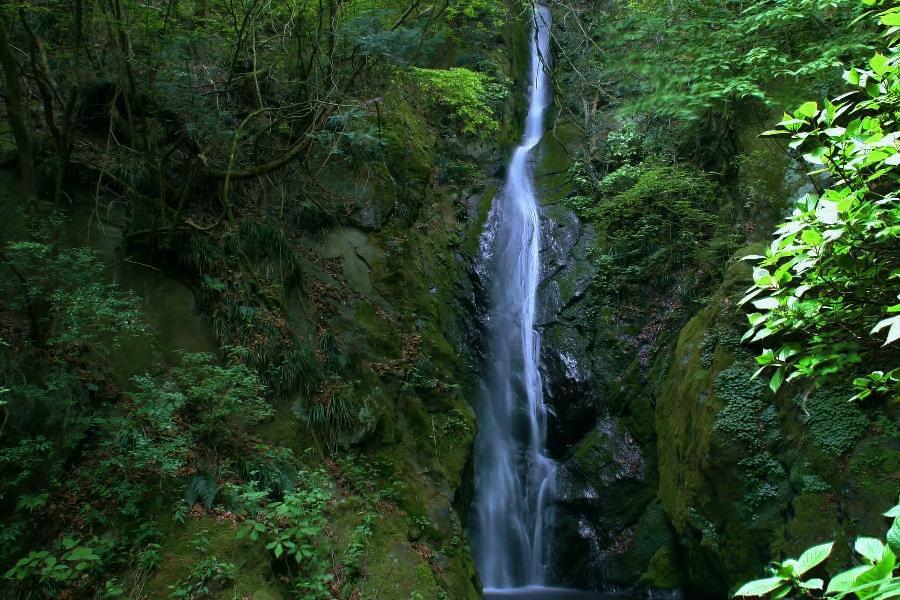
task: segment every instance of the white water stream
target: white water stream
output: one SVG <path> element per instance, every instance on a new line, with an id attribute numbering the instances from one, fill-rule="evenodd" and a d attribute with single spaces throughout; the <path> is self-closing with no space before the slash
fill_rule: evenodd
<path id="1" fill-rule="evenodd" d="M 549 560 L 555 486 L 555 464 L 545 453 L 547 410 L 543 402 L 542 383 L 539 370 L 540 338 L 535 329 L 536 295 L 539 279 L 540 222 L 530 156 L 543 135 L 545 114 L 550 93 L 545 65 L 549 56 L 550 11 L 545 6 L 533 6 L 527 117 L 522 140 L 512 156 L 503 190 L 495 199 L 491 217 L 493 244 L 490 267 L 490 310 L 487 323 L 490 344 L 479 411 L 479 432 L 476 442 L 473 549 L 485 589 L 506 589 L 545 584 Z"/>

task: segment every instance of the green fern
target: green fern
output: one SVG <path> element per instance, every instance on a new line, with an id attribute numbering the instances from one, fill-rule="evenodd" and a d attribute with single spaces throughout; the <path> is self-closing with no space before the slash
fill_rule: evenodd
<path id="1" fill-rule="evenodd" d="M 214 480 L 210 478 L 200 475 L 195 475 L 188 483 L 185 489 L 184 499 L 188 506 L 192 506 L 199 501 L 208 509 L 211 507 L 216 497 L 218 488 Z"/>

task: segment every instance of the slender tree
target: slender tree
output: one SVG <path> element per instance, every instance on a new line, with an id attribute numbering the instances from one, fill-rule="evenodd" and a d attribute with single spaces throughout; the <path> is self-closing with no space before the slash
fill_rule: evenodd
<path id="1" fill-rule="evenodd" d="M 8 35 L 9 26 L 4 16 L 0 14 L 0 65 L 3 69 L 6 92 L 6 105 L 9 124 L 15 139 L 19 155 L 18 160 L 22 179 L 22 183 L 25 200 L 29 207 L 33 207 L 37 200 L 37 183 L 34 156 L 34 145 L 28 122 L 28 115 L 26 99 L 23 95 L 23 89 L 20 79 L 21 71 Z"/>

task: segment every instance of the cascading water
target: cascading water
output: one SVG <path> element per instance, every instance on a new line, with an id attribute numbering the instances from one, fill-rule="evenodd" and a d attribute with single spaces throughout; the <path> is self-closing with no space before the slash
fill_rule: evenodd
<path id="1" fill-rule="evenodd" d="M 535 329 L 536 295 L 539 279 L 540 220 L 529 158 L 532 150 L 542 137 L 549 90 L 545 64 L 549 54 L 550 9 L 535 4 L 533 8 L 528 110 L 523 138 L 513 154 L 503 190 L 494 203 L 483 243 L 488 256 L 491 302 L 487 321 L 490 349 L 482 385 L 476 453 L 473 546 L 484 588 L 501 589 L 544 584 L 550 553 L 550 529 L 555 488 L 555 464 L 545 453 L 547 410 L 543 402 L 542 384 L 538 366 L 540 339 Z"/>

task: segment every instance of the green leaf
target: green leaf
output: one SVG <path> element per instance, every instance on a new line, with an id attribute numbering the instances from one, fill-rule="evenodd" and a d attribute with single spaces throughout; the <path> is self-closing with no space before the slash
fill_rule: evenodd
<path id="1" fill-rule="evenodd" d="M 760 294 L 766 290 L 755 286 L 750 289 L 746 295 L 739 300 L 738 304 L 743 305 L 747 303 L 747 302 Z"/>
<path id="2" fill-rule="evenodd" d="M 65 549 L 70 550 L 76 547 L 79 543 L 77 539 L 70 537 L 66 537 L 62 540 L 62 544 Z"/>
<path id="3" fill-rule="evenodd" d="M 889 547 L 896 553 L 900 553 L 900 518 L 895 518 L 890 529 L 887 533 L 886 538 Z"/>
<path id="4" fill-rule="evenodd" d="M 872 598 L 872 600 L 885 600 L 888 598 L 894 598 L 900 596 L 900 582 L 895 578 L 892 583 L 883 586 L 879 588 L 877 595 Z"/>
<path id="5" fill-rule="evenodd" d="M 826 594 L 841 593 L 846 592 L 852 588 L 858 576 L 872 568 L 869 564 L 863 566 L 855 567 L 837 574 L 830 580 L 826 590 Z"/>
<path id="6" fill-rule="evenodd" d="M 900 315 L 881 320 L 870 332 L 873 334 L 877 333 L 886 327 L 889 327 L 887 336 L 883 346 L 889 345 L 898 339 L 900 339 Z"/>
<path id="7" fill-rule="evenodd" d="M 833 547 L 833 543 L 827 543 L 812 547 L 803 552 L 798 559 L 797 575 L 802 575 L 823 562 L 830 554 Z"/>
<path id="8" fill-rule="evenodd" d="M 791 592 L 793 588 L 790 584 L 785 584 L 772 593 L 771 600 L 780 600 L 786 597 Z"/>
<path id="9" fill-rule="evenodd" d="M 879 53 L 877 53 L 869 59 L 869 65 L 875 73 L 880 76 L 887 72 L 891 69 L 888 63 L 888 58 Z"/>
<path id="10" fill-rule="evenodd" d="M 882 559 L 884 552 L 884 546 L 881 541 L 875 538 L 867 537 L 861 537 L 856 540 L 854 547 L 855 551 L 872 562 L 876 562 Z"/>
<path id="11" fill-rule="evenodd" d="M 797 560 L 793 559 L 788 559 L 782 562 L 775 575 L 787 579 L 795 577 L 797 574 L 796 569 L 798 564 Z"/>
<path id="12" fill-rule="evenodd" d="M 754 307 L 760 310 L 770 310 L 777 309 L 780 305 L 778 299 L 773 297 L 766 297 L 761 299 L 752 301 Z"/>
<path id="13" fill-rule="evenodd" d="M 772 577 L 758 580 L 755 580 L 745 584 L 735 592 L 735 596 L 750 597 L 756 597 L 763 596 L 779 588 L 786 580 L 780 577 Z"/>
<path id="14" fill-rule="evenodd" d="M 78 546 L 68 553 L 65 557 L 66 560 L 71 561 L 97 561 L 101 558 L 96 554 L 92 548 L 85 546 Z"/>
<path id="15" fill-rule="evenodd" d="M 806 589 L 810 589 L 821 590 L 824 585 L 824 581 L 819 578 L 816 578 L 804 581 L 799 584 L 801 588 Z"/>
<path id="16" fill-rule="evenodd" d="M 769 271 L 763 268 L 759 267 L 754 267 L 753 272 L 753 279 L 755 284 L 759 287 L 770 287 L 774 281 Z"/>
<path id="17" fill-rule="evenodd" d="M 773 349 L 764 349 L 760 355 L 756 357 L 756 361 L 759 365 L 763 365 L 763 366 L 771 364 L 775 361 L 775 355 Z"/>
<path id="18" fill-rule="evenodd" d="M 816 209 L 816 217 L 819 221 L 828 225 L 832 225 L 838 222 L 839 218 L 838 203 L 822 199 L 819 203 Z"/>
<path id="19" fill-rule="evenodd" d="M 769 382 L 769 386 L 773 393 L 778 391 L 783 383 L 785 375 L 785 372 L 783 368 L 778 368 L 773 374 Z"/>
<path id="20" fill-rule="evenodd" d="M 882 558 L 870 569 L 858 576 L 854 584 L 857 587 L 864 586 L 890 578 L 896 562 L 896 558 L 889 547 L 885 547 Z"/>
<path id="21" fill-rule="evenodd" d="M 769 328 L 766 327 L 761 329 L 753 336 L 752 341 L 757 341 L 765 338 L 775 333 Z"/>
<path id="22" fill-rule="evenodd" d="M 883 25 L 892 26 L 900 26 L 900 13 L 894 11 L 883 14 L 880 19 L 880 20 Z"/>
<path id="23" fill-rule="evenodd" d="M 753 313 L 748 315 L 747 314 L 748 321 L 752 327 L 761 324 L 766 321 L 766 316 L 761 313 Z"/>
<path id="24" fill-rule="evenodd" d="M 818 111 L 818 106 L 817 102 L 813 101 L 809 101 L 802 104 L 797 109 L 793 114 L 797 117 L 804 117 L 811 118 L 815 116 Z"/>

